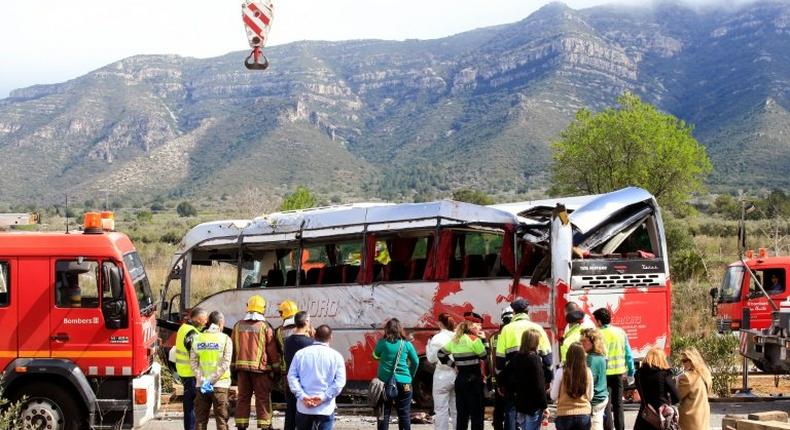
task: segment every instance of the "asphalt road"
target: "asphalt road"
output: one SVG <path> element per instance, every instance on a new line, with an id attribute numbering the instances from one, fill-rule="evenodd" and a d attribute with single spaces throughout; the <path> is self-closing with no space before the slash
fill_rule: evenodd
<path id="1" fill-rule="evenodd" d="M 735 402 L 721 402 L 711 403 L 711 430 L 720 430 L 722 417 L 728 414 L 744 414 L 773 410 L 790 411 L 790 399 L 779 401 L 764 401 L 739 403 Z M 366 416 L 346 414 L 339 414 L 335 422 L 334 430 L 375 429 L 375 418 Z M 144 426 L 145 430 L 176 430 L 183 429 L 180 414 L 172 413 L 164 416 Z M 638 405 L 626 405 L 626 428 L 632 429 Z M 278 410 L 275 414 L 274 428 L 282 429 L 283 423 L 283 415 Z M 412 428 L 416 430 L 426 430 L 433 429 L 433 424 L 412 424 Z M 485 426 L 486 430 L 492 429 L 491 422 L 486 420 Z M 209 423 L 209 429 L 216 429 L 212 419 Z M 394 421 L 390 429 L 398 429 Z M 232 419 L 229 426 L 234 429 Z M 552 424 L 547 429 L 555 429 Z"/>

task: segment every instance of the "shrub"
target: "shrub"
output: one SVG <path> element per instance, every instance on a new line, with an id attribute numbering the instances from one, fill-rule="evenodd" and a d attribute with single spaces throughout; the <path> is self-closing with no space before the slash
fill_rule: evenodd
<path id="1" fill-rule="evenodd" d="M 152 212 L 143 210 L 143 211 L 138 212 L 137 216 L 137 220 L 142 223 L 151 222 L 153 217 L 152 216 Z"/>
<path id="2" fill-rule="evenodd" d="M 167 243 L 173 245 L 179 244 L 182 235 L 175 231 L 170 230 L 161 235 L 159 241 L 163 243 Z"/>
<path id="3" fill-rule="evenodd" d="M 194 206 L 190 203 L 186 201 L 181 201 L 183 202 L 179 203 L 176 209 L 177 212 L 180 217 L 188 217 L 197 215 L 197 211 Z"/>

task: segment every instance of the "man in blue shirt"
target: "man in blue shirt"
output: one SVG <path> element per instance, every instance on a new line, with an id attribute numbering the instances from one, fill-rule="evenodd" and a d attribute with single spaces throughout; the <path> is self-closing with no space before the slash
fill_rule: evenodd
<path id="1" fill-rule="evenodd" d="M 341 354 L 329 346 L 332 336 L 332 329 L 326 325 L 320 325 L 315 332 L 315 343 L 298 351 L 291 362 L 288 374 L 288 383 L 291 391 L 297 400 L 297 409 L 296 426 L 298 430 L 331 430 L 333 425 L 336 406 L 335 399 L 341 392 L 346 382 L 345 365 Z"/>

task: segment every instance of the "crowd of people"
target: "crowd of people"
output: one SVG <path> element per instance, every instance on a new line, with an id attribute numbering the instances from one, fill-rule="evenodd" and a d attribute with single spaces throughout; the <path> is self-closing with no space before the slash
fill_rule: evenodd
<path id="1" fill-rule="evenodd" d="M 483 430 L 485 395 L 494 393 L 494 430 L 537 430 L 549 419 L 549 401 L 556 403 L 555 427 L 559 430 L 624 430 L 625 424 L 623 409 L 623 387 L 635 385 L 641 401 L 634 429 L 687 430 L 709 429 L 710 416 L 708 398 L 711 391 L 711 373 L 695 347 L 680 351 L 683 373 L 675 378 L 662 347 L 650 348 L 637 370 L 625 330 L 614 325 L 608 308 L 597 309 L 589 317 L 573 302 L 565 306 L 566 323 L 559 346 L 559 365 L 555 365 L 551 344 L 544 328 L 529 319 L 529 303 L 519 298 L 503 309 L 500 330 L 489 339 L 482 327 L 483 316 L 467 311 L 460 322 L 445 312 L 436 316 L 440 330 L 426 344 L 426 358 L 435 365 L 432 388 L 435 430 Z M 278 306 L 283 323 L 275 329 L 264 317 L 266 301 L 258 295 L 249 298 L 245 316 L 234 326 L 230 337 L 224 333 L 224 315 L 195 308 L 177 333 L 173 359 L 184 388 L 184 430 L 205 429 L 213 406 L 217 429 L 228 429 L 228 391 L 231 381 L 231 368 L 236 372 L 238 395 L 234 421 L 239 430 L 249 427 L 251 398 L 255 396 L 257 428 L 272 430 L 271 392 L 282 382 L 286 398 L 285 430 L 331 430 L 336 410 L 335 400 L 346 383 L 344 357 L 330 346 L 333 332 L 327 324 L 312 329 L 308 314 L 298 310 L 295 302 L 287 300 Z M 398 319 L 392 318 L 385 323 L 382 337 L 377 343 L 372 357 L 378 361 L 377 377 L 370 383 L 371 405 L 375 407 L 378 430 L 387 430 L 394 410 L 400 430 L 409 430 L 414 389 L 413 382 L 419 366 L 418 352 Z"/>

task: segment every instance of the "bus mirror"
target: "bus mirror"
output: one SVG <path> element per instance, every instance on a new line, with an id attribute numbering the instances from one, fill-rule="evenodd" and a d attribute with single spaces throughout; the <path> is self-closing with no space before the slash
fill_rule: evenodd
<path id="1" fill-rule="evenodd" d="M 175 266 L 171 271 L 169 275 L 169 279 L 172 280 L 179 280 L 181 277 L 181 271 L 179 266 Z"/>

